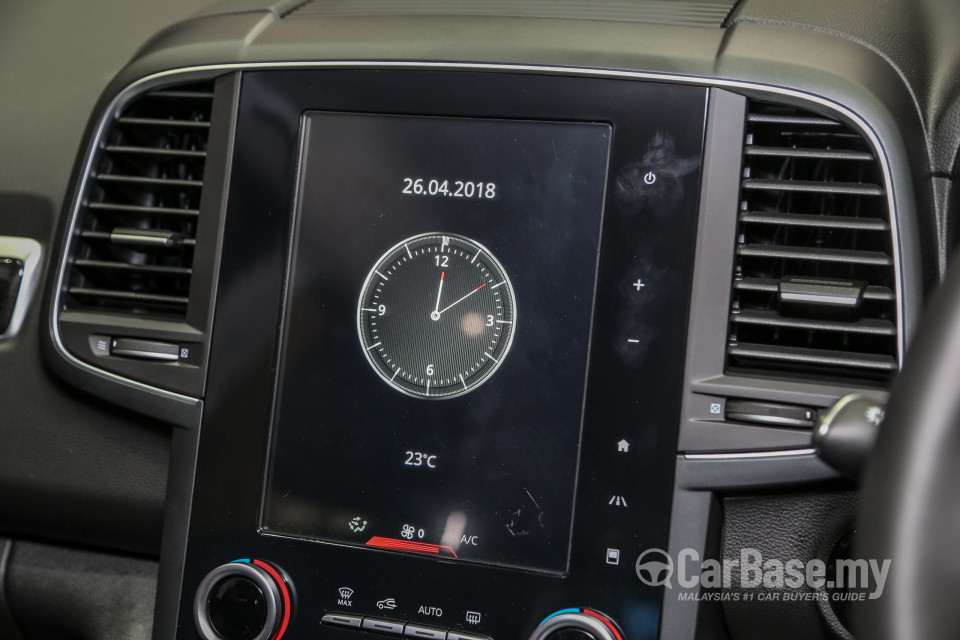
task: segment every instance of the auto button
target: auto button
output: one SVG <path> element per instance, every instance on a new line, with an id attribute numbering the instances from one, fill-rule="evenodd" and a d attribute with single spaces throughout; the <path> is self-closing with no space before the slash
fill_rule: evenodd
<path id="1" fill-rule="evenodd" d="M 409 624 L 405 627 L 404 635 L 411 638 L 417 638 L 421 640 L 446 640 L 447 633 L 445 630 L 431 627 Z"/>

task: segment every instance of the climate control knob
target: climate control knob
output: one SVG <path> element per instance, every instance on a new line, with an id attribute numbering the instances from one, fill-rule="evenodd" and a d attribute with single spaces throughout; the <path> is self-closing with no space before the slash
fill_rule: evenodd
<path id="1" fill-rule="evenodd" d="M 530 640 L 623 640 L 622 635 L 615 624 L 606 616 L 598 612 L 588 609 L 571 608 L 557 611 L 543 620 L 531 635 Z"/>
<path id="2" fill-rule="evenodd" d="M 194 604 L 194 618 L 199 635 L 206 640 L 278 640 L 284 635 L 290 619 L 292 602 L 288 582 L 278 569 L 263 561 L 255 559 L 241 559 L 215 568 L 202 580 L 196 594 Z"/>

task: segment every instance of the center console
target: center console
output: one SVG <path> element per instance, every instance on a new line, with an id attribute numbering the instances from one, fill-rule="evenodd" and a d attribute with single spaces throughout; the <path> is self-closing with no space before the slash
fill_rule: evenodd
<path id="1" fill-rule="evenodd" d="M 261 70 L 242 73 L 226 193 L 220 274 L 179 607 L 178 638 L 358 640 L 369 633 L 438 640 L 590 637 L 595 640 L 652 639 L 658 635 L 662 592 L 638 580 L 635 565 L 640 549 L 667 549 L 708 91 L 705 87 L 559 74 L 401 68 L 382 70 Z"/>

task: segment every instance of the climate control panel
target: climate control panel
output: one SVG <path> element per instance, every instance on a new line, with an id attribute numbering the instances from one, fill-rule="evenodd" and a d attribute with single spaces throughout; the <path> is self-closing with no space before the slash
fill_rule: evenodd
<path id="1" fill-rule="evenodd" d="M 244 558 L 220 566 L 210 571 L 200 584 L 194 600 L 196 630 L 204 640 L 281 640 L 291 620 L 293 609 L 292 582 L 285 572 L 263 560 Z M 530 636 L 529 640 L 625 640 L 618 626 L 605 614 L 586 608 L 564 608 L 545 617 Z M 323 626 L 422 640 L 491 640 L 487 637 L 446 628 L 430 626 L 399 620 L 348 613 L 326 612 L 320 617 Z"/>

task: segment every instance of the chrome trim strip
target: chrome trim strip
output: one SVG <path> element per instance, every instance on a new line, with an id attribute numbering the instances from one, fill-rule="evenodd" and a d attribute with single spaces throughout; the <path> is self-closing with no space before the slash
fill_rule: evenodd
<path id="1" fill-rule="evenodd" d="M 0 334 L 0 343 L 16 336 L 21 328 L 34 293 L 38 284 L 42 251 L 41 245 L 34 239 L 28 238 L 5 236 L 0 236 L 0 258 L 10 258 L 19 260 L 23 262 L 21 281 L 9 323 L 4 333 Z"/>
<path id="2" fill-rule="evenodd" d="M 200 399 L 179 394 L 125 378 L 93 366 L 74 357 L 63 345 L 57 320 L 66 268 L 72 248 L 72 235 L 86 191 L 87 183 L 107 125 L 132 99 L 147 91 L 173 82 L 174 77 L 189 80 L 208 79 L 227 72 L 274 69 L 298 70 L 317 69 L 381 69 L 492 71 L 628 79 L 751 90 L 784 96 L 819 105 L 844 116 L 856 125 L 872 144 L 882 167 L 890 216 L 897 299 L 898 369 L 902 364 L 905 347 L 905 336 L 899 228 L 895 203 L 893 178 L 886 153 L 876 134 L 866 121 L 853 111 L 824 97 L 809 93 L 760 83 L 704 77 L 621 70 L 495 63 L 470 63 L 394 61 L 291 61 L 286 62 L 234 63 L 206 65 L 167 70 L 147 76 L 130 84 L 115 97 L 100 117 L 90 141 L 71 208 L 56 274 L 51 317 L 51 333 L 57 353 L 77 367 L 139 389 L 177 400 L 196 402 Z"/>
<path id="3" fill-rule="evenodd" d="M 771 459 L 797 457 L 812 455 L 816 453 L 816 449 L 812 448 L 805 449 L 750 452 L 708 453 L 700 453 L 684 454 L 684 459 L 694 461 L 712 461 L 733 460 L 756 459 Z"/>
<path id="4" fill-rule="evenodd" d="M 113 348 L 110 355 L 113 355 L 134 358 L 146 361 L 171 361 L 175 362 L 180 359 L 178 355 L 174 354 L 168 354 L 156 352 L 146 352 L 134 350 Z"/>

